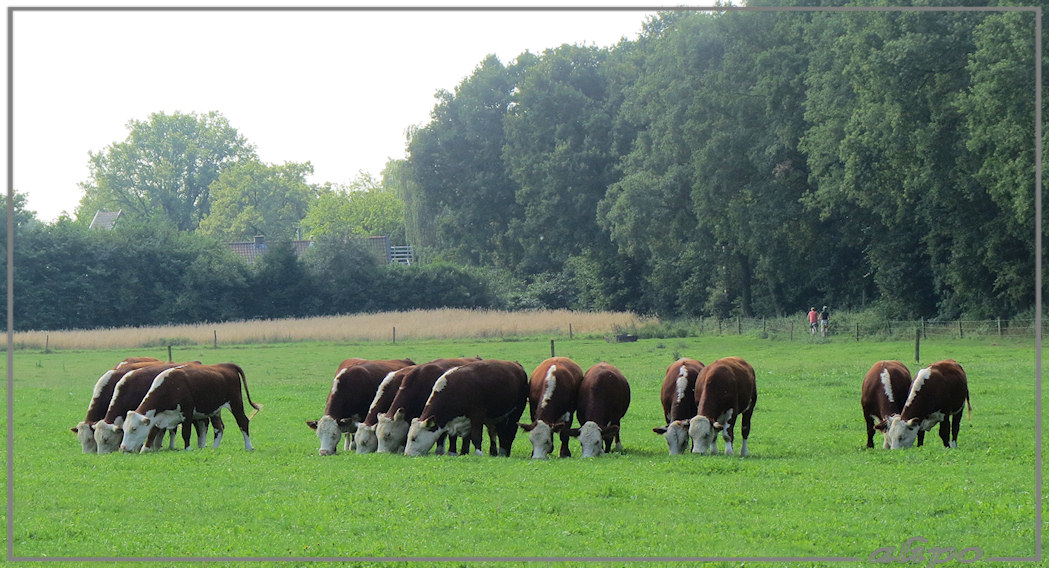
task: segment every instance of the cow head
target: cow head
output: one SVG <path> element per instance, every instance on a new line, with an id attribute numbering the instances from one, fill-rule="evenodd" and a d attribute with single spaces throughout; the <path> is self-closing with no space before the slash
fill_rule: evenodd
<path id="1" fill-rule="evenodd" d="M 376 427 L 377 449 L 377 453 L 403 453 L 408 434 L 409 424 L 405 417 L 404 409 L 398 409 L 392 418 L 385 415 L 379 415 Z"/>
<path id="2" fill-rule="evenodd" d="M 554 434 L 562 431 L 568 425 L 564 422 L 557 422 L 552 424 L 548 424 L 544 421 L 540 420 L 530 424 L 524 423 L 517 423 L 521 429 L 529 434 L 529 440 L 533 447 L 532 459 L 547 459 L 552 452 L 554 447 Z"/>
<path id="3" fill-rule="evenodd" d="M 570 435 L 578 438 L 581 445 L 582 453 L 582 457 L 597 457 L 604 453 L 604 443 L 606 439 L 611 439 L 618 430 L 618 426 L 612 425 L 602 428 L 592 421 L 588 421 L 579 428 L 574 428 L 569 431 Z"/>
<path id="4" fill-rule="evenodd" d="M 885 436 L 891 450 L 892 449 L 898 449 L 909 448 L 913 446 L 916 438 L 921 427 L 921 419 L 915 418 L 908 420 L 903 420 L 898 417 L 891 417 L 886 421 L 888 426 L 884 426 L 886 432 Z"/>
<path id="5" fill-rule="evenodd" d="M 89 424 L 85 421 L 81 421 L 76 427 L 71 428 L 71 431 L 77 434 L 77 438 L 81 445 L 83 453 L 96 453 L 97 449 L 97 445 L 94 439 L 94 429 L 93 424 Z"/>
<path id="6" fill-rule="evenodd" d="M 688 434 L 693 443 L 692 453 L 703 454 L 712 454 L 717 452 L 716 439 L 720 424 L 716 423 L 712 424 L 708 418 L 703 416 L 696 416 L 689 421 Z"/>
<path id="7" fill-rule="evenodd" d="M 404 455 L 409 456 L 417 456 L 424 455 L 430 451 L 447 428 L 438 427 L 434 418 L 431 417 L 425 420 L 414 418 L 408 431 Z"/>
<path id="8" fill-rule="evenodd" d="M 358 424 L 354 417 L 344 418 L 337 421 L 329 415 L 325 415 L 317 421 L 310 420 L 306 422 L 309 427 L 315 430 L 320 441 L 319 455 L 324 456 L 331 455 L 336 453 L 338 444 L 344 433 L 351 434 L 355 432 Z"/>
<path id="9" fill-rule="evenodd" d="M 123 434 L 122 425 L 124 421 L 124 417 L 117 417 L 114 423 L 110 424 L 103 421 L 97 422 L 94 426 L 94 439 L 98 454 L 105 454 L 117 451 L 119 447 Z"/>
<path id="10" fill-rule="evenodd" d="M 138 452 L 142 450 L 152 424 L 152 420 L 151 416 L 140 414 L 134 410 L 128 412 L 123 425 L 123 436 L 119 448 L 122 452 Z"/>
<path id="11" fill-rule="evenodd" d="M 376 433 L 376 425 L 365 425 L 362 423 L 358 425 L 353 438 L 356 448 L 356 453 L 362 454 L 375 453 L 378 447 L 378 439 Z"/>
<path id="12" fill-rule="evenodd" d="M 667 442 L 670 455 L 677 455 L 687 453 L 688 449 L 689 435 L 689 426 L 690 424 L 688 420 L 678 420 L 670 422 L 666 427 L 653 428 L 654 432 L 664 436 Z"/>

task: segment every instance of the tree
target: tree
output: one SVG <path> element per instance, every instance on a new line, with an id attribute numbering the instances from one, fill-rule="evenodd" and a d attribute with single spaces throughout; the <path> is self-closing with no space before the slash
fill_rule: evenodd
<path id="1" fill-rule="evenodd" d="M 254 148 L 216 111 L 205 115 L 176 113 L 172 115 L 154 113 L 145 121 L 132 120 L 128 123 L 129 135 L 124 141 L 112 144 L 102 152 L 90 153 L 90 179 L 80 184 L 85 193 L 76 212 L 79 221 L 88 222 L 99 209 L 122 210 L 129 220 L 166 221 L 179 230 L 194 230 L 210 212 L 211 204 L 210 186 L 224 170 L 241 161 L 255 158 Z"/>
<path id="2" fill-rule="evenodd" d="M 376 181 L 370 174 L 362 172 L 356 180 L 348 186 L 327 186 L 321 189 L 302 221 L 303 231 L 313 239 L 328 238 L 345 239 L 352 236 L 368 236 L 387 235 L 395 243 L 405 243 L 405 206 L 394 190 Z"/>
<path id="3" fill-rule="evenodd" d="M 306 182 L 306 176 L 314 171 L 309 163 L 286 163 L 282 165 L 266 165 L 254 160 L 248 160 L 234 165 L 222 172 L 210 188 L 213 202 L 210 213 L 200 224 L 199 231 L 203 234 L 229 241 L 236 240 L 248 240 L 257 235 L 263 235 L 272 241 L 296 239 L 299 225 L 316 196 L 317 190 Z"/>

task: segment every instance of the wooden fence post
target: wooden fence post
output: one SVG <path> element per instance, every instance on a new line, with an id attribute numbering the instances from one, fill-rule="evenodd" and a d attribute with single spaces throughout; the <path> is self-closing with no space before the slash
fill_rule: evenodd
<path id="1" fill-rule="evenodd" d="M 551 358 L 555 357 L 555 340 L 551 338 L 550 343 L 550 356 Z"/>
<path id="2" fill-rule="evenodd" d="M 916 327 L 915 332 L 915 362 L 918 363 L 920 362 L 920 351 L 921 329 Z"/>
<path id="3" fill-rule="evenodd" d="M 217 350 L 217 330 L 213 330 L 213 348 Z"/>
<path id="4" fill-rule="evenodd" d="M 742 331 L 741 316 L 737 316 L 737 335 L 742 335 Z"/>
<path id="5" fill-rule="evenodd" d="M 569 336 L 570 340 L 573 339 L 573 328 L 571 323 L 569 323 Z"/>
<path id="6" fill-rule="evenodd" d="M 393 344 L 396 344 L 396 329 L 395 325 L 392 329 L 392 334 Z"/>
<path id="7" fill-rule="evenodd" d="M 860 324 L 856 322 L 855 329 L 855 340 L 858 342 L 860 339 Z"/>
<path id="8" fill-rule="evenodd" d="M 167 347 L 168 352 L 168 356 L 169 362 L 173 362 L 172 351 L 172 347 L 173 346 L 169 345 Z"/>
<path id="9" fill-rule="evenodd" d="M 962 320 L 958 320 L 959 339 L 960 338 L 964 338 L 962 323 Z"/>

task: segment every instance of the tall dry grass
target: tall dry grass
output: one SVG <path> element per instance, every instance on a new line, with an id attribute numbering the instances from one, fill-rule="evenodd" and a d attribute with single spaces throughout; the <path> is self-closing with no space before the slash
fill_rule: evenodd
<path id="1" fill-rule="evenodd" d="M 546 334 L 566 335 L 570 333 L 588 336 L 602 336 L 656 321 L 629 313 L 613 312 L 576 312 L 565 310 L 551 310 L 516 312 L 481 310 L 443 309 L 293 319 L 263 320 L 149 327 L 51 331 L 30 331 L 14 333 L 13 340 L 15 349 L 53 349 L 60 350 L 150 347 L 173 345 L 255 344 L 309 341 L 352 341 L 393 340 L 412 339 L 507 338 Z"/>

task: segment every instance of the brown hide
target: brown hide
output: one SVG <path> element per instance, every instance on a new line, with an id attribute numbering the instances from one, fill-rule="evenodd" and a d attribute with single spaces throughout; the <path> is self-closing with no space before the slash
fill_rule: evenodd
<path id="1" fill-rule="evenodd" d="M 329 416 L 340 422 L 346 420 L 360 421 L 365 416 L 381 382 L 389 373 L 411 365 L 410 360 L 384 360 L 368 361 L 340 369 L 337 373 L 325 404 L 324 415 Z M 316 428 L 316 421 L 308 421 L 309 426 Z"/>
<path id="2" fill-rule="evenodd" d="M 434 385 L 438 378 L 450 369 L 482 360 L 481 358 L 448 358 L 438 359 L 418 366 L 404 377 L 393 400 L 385 413 L 391 420 L 399 410 L 406 421 L 419 417 L 430 395 Z"/>
<path id="3" fill-rule="evenodd" d="M 901 414 L 911 386 L 911 376 L 908 368 L 899 361 L 891 360 L 883 360 L 875 363 L 866 374 L 863 380 L 861 390 L 861 406 L 866 424 L 867 436 L 867 447 L 874 448 L 873 438 L 875 429 L 884 430 L 886 420 L 891 416 Z M 882 372 L 888 372 L 889 386 L 892 396 L 890 400 L 882 379 Z"/>
<path id="4" fill-rule="evenodd" d="M 665 376 L 661 390 L 661 400 L 667 425 L 676 420 L 688 420 L 696 415 L 695 383 L 700 372 L 705 366 L 702 362 L 688 358 L 682 358 L 670 365 Z M 681 375 L 682 368 L 685 369 L 686 386 L 680 400 L 678 396 L 678 379 Z"/>
<path id="5" fill-rule="evenodd" d="M 364 425 L 373 426 L 378 422 L 378 415 L 384 413 L 389 409 L 397 394 L 405 376 L 412 372 L 418 366 L 412 365 L 394 371 L 392 376 L 389 376 L 389 380 L 384 378 L 380 385 L 384 390 L 380 393 L 377 391 L 367 414 L 362 422 Z"/>
<path id="6" fill-rule="evenodd" d="M 577 418 L 580 425 L 593 421 L 602 430 L 602 438 L 605 442 L 605 451 L 610 452 L 614 440 L 618 444 L 620 439 L 619 430 L 621 420 L 628 410 L 630 399 L 630 386 L 622 372 L 612 365 L 602 362 L 591 367 L 587 370 L 581 383 L 578 397 Z M 573 434 L 578 435 L 578 429 L 573 429 Z"/>

